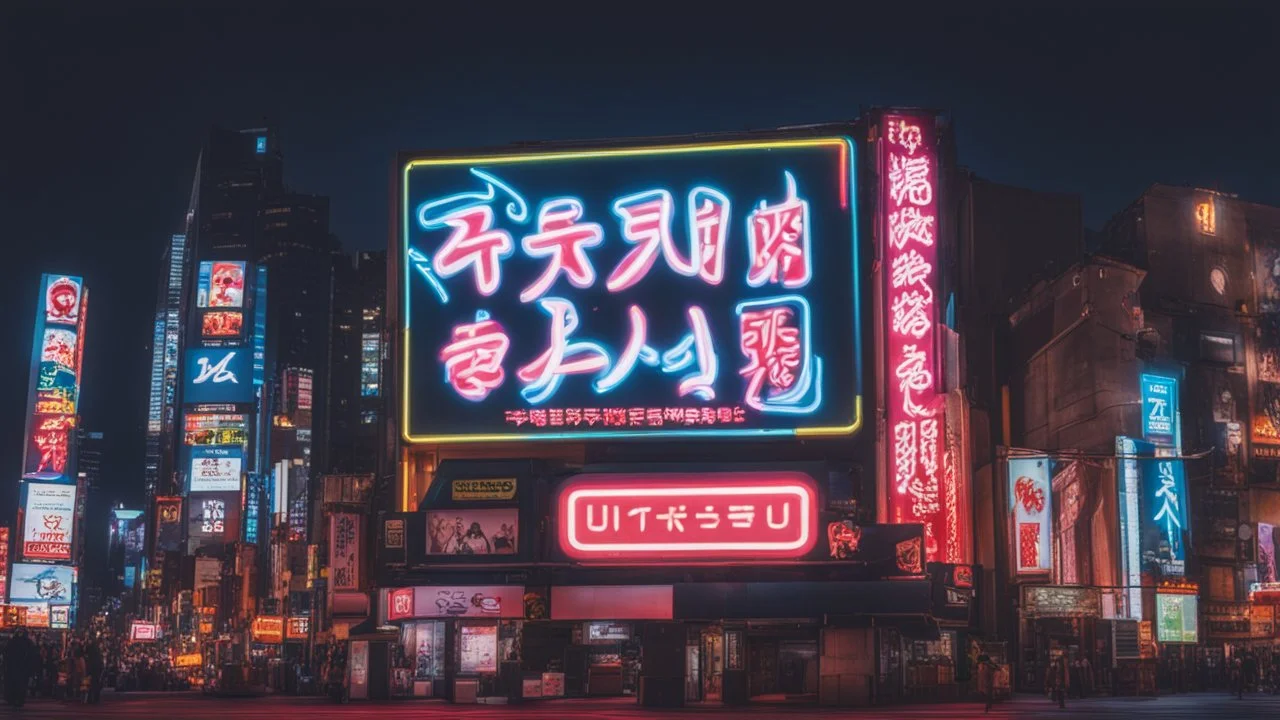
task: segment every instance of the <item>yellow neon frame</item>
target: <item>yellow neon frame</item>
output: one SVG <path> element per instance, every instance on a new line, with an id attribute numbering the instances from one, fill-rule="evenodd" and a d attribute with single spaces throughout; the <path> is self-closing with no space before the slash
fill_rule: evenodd
<path id="1" fill-rule="evenodd" d="M 409 419 L 410 328 L 408 322 L 409 265 L 405 260 L 409 236 L 409 173 L 416 167 L 517 163 L 613 157 L 628 157 L 760 149 L 835 146 L 841 150 L 842 175 L 853 218 L 854 268 L 858 268 L 858 246 L 857 200 L 854 196 L 854 146 L 851 138 L 842 135 L 817 138 L 804 138 L 749 141 L 728 141 L 597 149 L 572 150 L 414 159 L 405 163 L 401 175 L 401 203 L 402 219 L 400 256 L 404 301 L 401 333 L 402 348 L 400 436 L 408 444 L 502 442 L 506 441 L 583 442 L 595 440 L 694 437 L 716 438 L 715 430 L 676 435 L 664 431 L 648 432 L 641 431 L 621 433 L 612 437 L 600 434 L 564 438 L 559 434 L 534 435 L 515 433 L 498 433 L 412 436 L 408 433 Z M 787 434 L 760 431 L 760 437 L 824 437 L 854 434 L 863 424 L 861 385 L 861 317 L 859 281 L 854 272 L 854 320 L 859 337 L 855 337 L 855 364 L 858 374 L 854 400 L 854 421 L 848 425 L 824 427 L 796 428 Z M 749 438 L 751 431 L 734 432 L 734 438 Z"/>

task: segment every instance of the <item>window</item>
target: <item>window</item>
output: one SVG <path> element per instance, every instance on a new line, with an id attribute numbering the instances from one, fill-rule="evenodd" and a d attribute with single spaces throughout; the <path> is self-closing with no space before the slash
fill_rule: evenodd
<path id="1" fill-rule="evenodd" d="M 1200 332 L 1200 356 L 1203 361 L 1234 365 L 1241 363 L 1237 350 L 1238 344 L 1235 337 L 1229 334 L 1209 332 Z"/>
<path id="2" fill-rule="evenodd" d="M 1214 199 L 1211 197 L 1203 199 L 1195 205 L 1195 218 L 1198 231 L 1203 234 L 1210 235 L 1216 235 L 1216 211 Z"/>
<path id="3" fill-rule="evenodd" d="M 374 424 L 377 420 L 377 411 L 369 410 L 361 411 L 361 424 Z"/>

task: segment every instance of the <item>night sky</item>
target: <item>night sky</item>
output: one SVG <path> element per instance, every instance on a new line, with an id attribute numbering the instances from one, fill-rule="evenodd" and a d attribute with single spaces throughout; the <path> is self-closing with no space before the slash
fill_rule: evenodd
<path id="1" fill-rule="evenodd" d="M 627 4 L 624 17 L 599 16 L 598 5 L 527 4 L 516 12 L 485 2 L 473 16 L 437 11 L 370 10 L 359 2 L 342 11 L 254 3 L 242 11 L 184 2 L 90 11 L 91 4 L 5 3 L 0 13 L 0 88 L 4 88 L 0 233 L 9 256 L 1 292 L 4 382 L 0 384 L 0 468 L 20 471 L 26 371 L 39 272 L 48 271 L 85 275 L 91 296 L 82 405 L 86 427 L 108 433 L 104 472 L 110 498 L 140 501 L 151 326 L 163 242 L 181 225 L 201 138 L 211 124 L 251 128 L 267 117 L 279 128 L 289 186 L 332 196 L 332 227 L 348 250 L 386 245 L 390 166 L 396 150 L 494 145 L 517 141 L 722 131 L 852 119 L 865 107 L 886 104 L 937 107 L 953 114 L 961 162 L 988 179 L 1044 190 L 1082 193 L 1088 226 L 1096 229 L 1154 182 L 1210 187 L 1280 205 L 1280 94 L 1277 89 L 1277 16 L 1262 10 L 1075 11 L 937 16 L 902 2 L 840 18 L 828 6 L 782 3 L 766 13 L 691 12 L 692 4 Z M 0 523 L 12 518 L 17 489 L 0 493 Z"/>

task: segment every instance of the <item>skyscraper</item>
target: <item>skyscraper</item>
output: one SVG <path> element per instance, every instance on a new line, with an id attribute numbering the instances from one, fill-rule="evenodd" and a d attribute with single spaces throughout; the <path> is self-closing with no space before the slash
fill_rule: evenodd
<path id="1" fill-rule="evenodd" d="M 184 553 L 223 563 L 222 587 L 206 596 L 222 598 L 215 624 L 219 632 L 240 630 L 280 584 L 274 579 L 276 543 L 307 543 L 314 455 L 323 454 L 332 306 L 332 265 L 340 247 L 328 228 L 329 201 L 327 197 L 290 192 L 283 184 L 283 161 L 274 130 L 265 126 L 238 131 L 213 128 L 202 147 L 182 235 L 175 235 L 165 256 L 167 270 L 156 314 L 147 462 L 150 523 L 156 530 L 151 568 L 174 567 Z M 169 594 L 179 586 L 161 578 L 148 578 L 150 588 Z M 191 627 L 192 617 L 177 618 L 179 628 Z"/>
<path id="2" fill-rule="evenodd" d="M 387 341 L 383 331 L 386 297 L 386 253 L 379 251 L 366 251 L 336 265 L 332 361 L 333 373 L 330 385 L 330 471 L 336 473 L 377 473 L 385 393 L 384 364 Z"/>

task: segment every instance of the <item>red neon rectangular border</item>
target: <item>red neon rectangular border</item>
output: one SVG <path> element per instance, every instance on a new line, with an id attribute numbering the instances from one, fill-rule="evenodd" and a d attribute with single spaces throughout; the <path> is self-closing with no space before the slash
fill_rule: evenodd
<path id="1" fill-rule="evenodd" d="M 809 553 L 817 542 L 818 497 L 814 480 L 800 472 L 779 471 L 775 472 L 731 472 L 694 474 L 672 473 L 615 474 L 605 473 L 577 475 L 566 481 L 558 490 L 557 509 L 558 536 L 560 548 L 568 557 L 579 560 L 617 563 L 667 561 L 676 564 L 691 560 L 705 561 L 756 558 L 772 560 L 799 558 Z M 633 543 L 592 546 L 575 540 L 571 505 L 581 497 L 626 492 L 660 495 L 664 492 L 687 492 L 701 488 L 717 495 L 798 495 L 801 499 L 803 536 L 797 543 L 690 543 L 685 547 L 670 543 Z"/>

